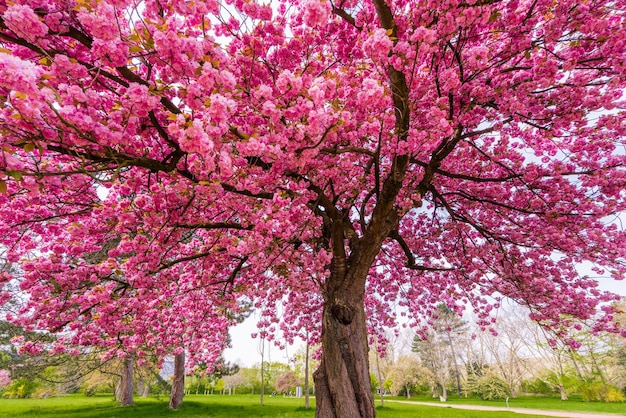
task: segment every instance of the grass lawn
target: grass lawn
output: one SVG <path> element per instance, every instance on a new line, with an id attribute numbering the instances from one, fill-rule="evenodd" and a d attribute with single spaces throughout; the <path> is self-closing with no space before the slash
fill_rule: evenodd
<path id="1" fill-rule="evenodd" d="M 108 418 L 143 418 L 166 417 L 189 418 L 242 418 L 255 417 L 288 418 L 314 418 L 314 411 L 303 409 L 304 399 L 276 397 L 266 397 L 264 406 L 259 406 L 259 396 L 247 395 L 192 395 L 186 396 L 182 407 L 176 411 L 169 411 L 167 397 L 135 398 L 136 406 L 121 408 L 108 396 L 85 397 L 81 395 L 44 399 L 0 399 L 0 417 L 73 418 L 85 417 Z M 474 418 L 519 417 L 518 414 L 499 412 L 471 411 L 455 410 L 449 408 L 427 407 L 395 403 L 387 403 L 384 408 L 378 408 L 378 417 L 383 418 Z M 528 417 L 540 417 L 535 415 L 524 415 Z"/>
<path id="2" fill-rule="evenodd" d="M 509 407 L 551 410 L 560 410 L 584 412 L 596 412 L 622 414 L 626 414 L 626 403 L 584 402 L 581 397 L 572 396 L 568 401 L 561 401 L 559 397 L 536 396 L 522 396 L 514 399 L 510 397 L 509 402 Z M 499 407 L 506 406 L 505 400 L 488 401 L 484 401 L 477 399 L 468 399 L 451 396 L 446 403 L 473 405 L 481 405 Z M 440 402 L 432 397 L 411 397 L 410 401 L 435 402 Z M 387 399 L 407 400 L 406 398 L 400 397 L 391 397 Z"/>

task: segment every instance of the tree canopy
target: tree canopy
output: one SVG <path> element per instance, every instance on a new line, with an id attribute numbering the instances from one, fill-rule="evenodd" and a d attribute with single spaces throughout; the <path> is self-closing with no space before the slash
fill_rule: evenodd
<path id="1" fill-rule="evenodd" d="M 626 239 L 619 217 L 625 206 L 624 91 L 626 68 L 625 3 L 621 0 L 362 0 L 242 1 L 0 0 L 0 237 L 6 259 L 20 265 L 19 274 L 1 273 L 5 282 L 17 277 L 28 301 L 12 319 L 29 328 L 62 332 L 58 348 L 96 345 L 129 352 L 190 350 L 190 359 L 216 359 L 229 324 L 243 305 L 260 309 L 262 337 L 307 335 L 324 346 L 316 381 L 318 416 L 374 416 L 367 366 L 367 334 L 393 323 L 393 305 L 399 305 L 416 321 L 435 312 L 440 303 L 458 312 L 470 304 L 486 327 L 502 296 L 531 307 L 533 318 L 550 327 L 595 315 L 599 304 L 615 298 L 598 289 L 596 278 L 580 274 L 580 266 L 591 266 L 596 276 L 622 278 L 625 268 Z M 609 309 L 597 322 L 598 329 L 613 327 Z"/>

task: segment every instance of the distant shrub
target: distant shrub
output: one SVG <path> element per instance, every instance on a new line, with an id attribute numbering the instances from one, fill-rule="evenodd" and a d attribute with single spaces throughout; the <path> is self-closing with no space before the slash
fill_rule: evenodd
<path id="1" fill-rule="evenodd" d="M 31 379 L 21 378 L 13 381 L 7 386 L 3 392 L 3 397 L 14 398 L 29 398 L 33 396 L 39 385 L 38 383 Z"/>
<path id="2" fill-rule="evenodd" d="M 59 394 L 57 390 L 48 386 L 44 386 L 38 385 L 38 387 L 33 391 L 29 397 L 34 398 L 40 398 L 40 399 L 53 397 L 54 396 L 58 396 Z"/>
<path id="3" fill-rule="evenodd" d="M 98 391 L 98 387 L 96 386 L 86 386 L 84 387 L 83 388 L 83 394 L 87 397 L 91 397 L 96 395 Z"/>
<path id="4" fill-rule="evenodd" d="M 521 385 L 523 391 L 527 393 L 538 394 L 551 394 L 557 392 L 553 388 L 548 385 L 544 380 L 537 378 L 532 379 L 524 380 Z"/>
<path id="5" fill-rule="evenodd" d="M 473 395 L 483 400 L 489 400 L 504 399 L 511 395 L 507 383 L 494 374 L 489 373 L 482 376 L 476 376 L 475 378 L 468 382 L 468 388 Z"/>
<path id="6" fill-rule="evenodd" d="M 584 401 L 592 401 L 615 402 L 622 402 L 626 399 L 623 392 L 614 386 L 599 382 L 593 382 L 586 384 L 580 389 L 580 393 Z"/>

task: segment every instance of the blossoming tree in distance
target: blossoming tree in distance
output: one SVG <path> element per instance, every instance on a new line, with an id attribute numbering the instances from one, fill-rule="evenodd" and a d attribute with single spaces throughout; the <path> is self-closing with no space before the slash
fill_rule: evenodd
<path id="1" fill-rule="evenodd" d="M 246 304 L 260 309 L 263 338 L 306 336 L 322 344 L 321 364 L 315 374 L 317 417 L 373 417 L 375 413 L 368 371 L 368 336 L 393 322 L 393 312 L 404 311 L 417 323 L 442 304 L 458 312 L 470 304 L 485 327 L 502 297 L 527 305 L 534 319 L 553 329 L 579 318 L 597 317 L 597 330 L 613 328 L 610 311 L 595 315 L 613 296 L 600 291 L 595 280 L 579 273 L 581 266 L 592 267 L 595 275 L 621 278 L 625 271 L 626 239 L 618 217 L 626 205 L 624 91 L 626 68 L 626 3 L 622 0 L 312 0 L 308 1 L 202 0 L 0 0 L 0 235 L 5 258 L 19 265 L 20 278 L 4 272 L 7 287 L 19 281 L 20 293 L 3 293 L 28 298 L 14 320 L 30 328 L 59 332 L 56 350 L 93 346 L 109 348 L 110 356 L 187 350 L 192 360 L 211 361 L 220 352 L 230 320 Z"/>

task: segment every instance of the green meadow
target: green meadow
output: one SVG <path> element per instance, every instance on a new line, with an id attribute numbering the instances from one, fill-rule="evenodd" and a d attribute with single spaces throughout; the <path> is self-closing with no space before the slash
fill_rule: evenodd
<path id="1" fill-rule="evenodd" d="M 43 399 L 0 399 L 0 417 L 71 418 L 88 417 L 103 418 L 153 418 L 157 417 L 204 418 L 266 417 L 279 418 L 314 418 L 314 409 L 304 410 L 304 399 L 265 396 L 265 405 L 261 406 L 259 395 L 186 395 L 182 408 L 175 411 L 168 410 L 168 397 L 136 397 L 136 406 L 121 408 L 108 394 L 91 397 L 77 395 Z M 385 407 L 381 409 L 379 400 L 377 400 L 379 418 L 419 418 L 423 417 L 460 418 L 521 417 L 519 414 L 504 412 L 470 411 L 447 408 L 421 406 L 394 402 L 390 397 L 385 403 Z M 576 400 L 563 402 L 553 398 L 523 398 L 509 401 L 510 407 L 525 407 L 529 408 L 624 413 L 625 404 L 588 403 Z M 470 400 L 450 400 L 451 403 L 476 404 L 494 406 L 504 406 L 504 401 L 490 402 Z M 433 401 L 429 398 L 411 398 L 416 401 Z M 539 417 L 542 415 L 524 415 L 524 417 Z M 393 398 L 397 400 L 406 400 L 402 398 Z"/>

